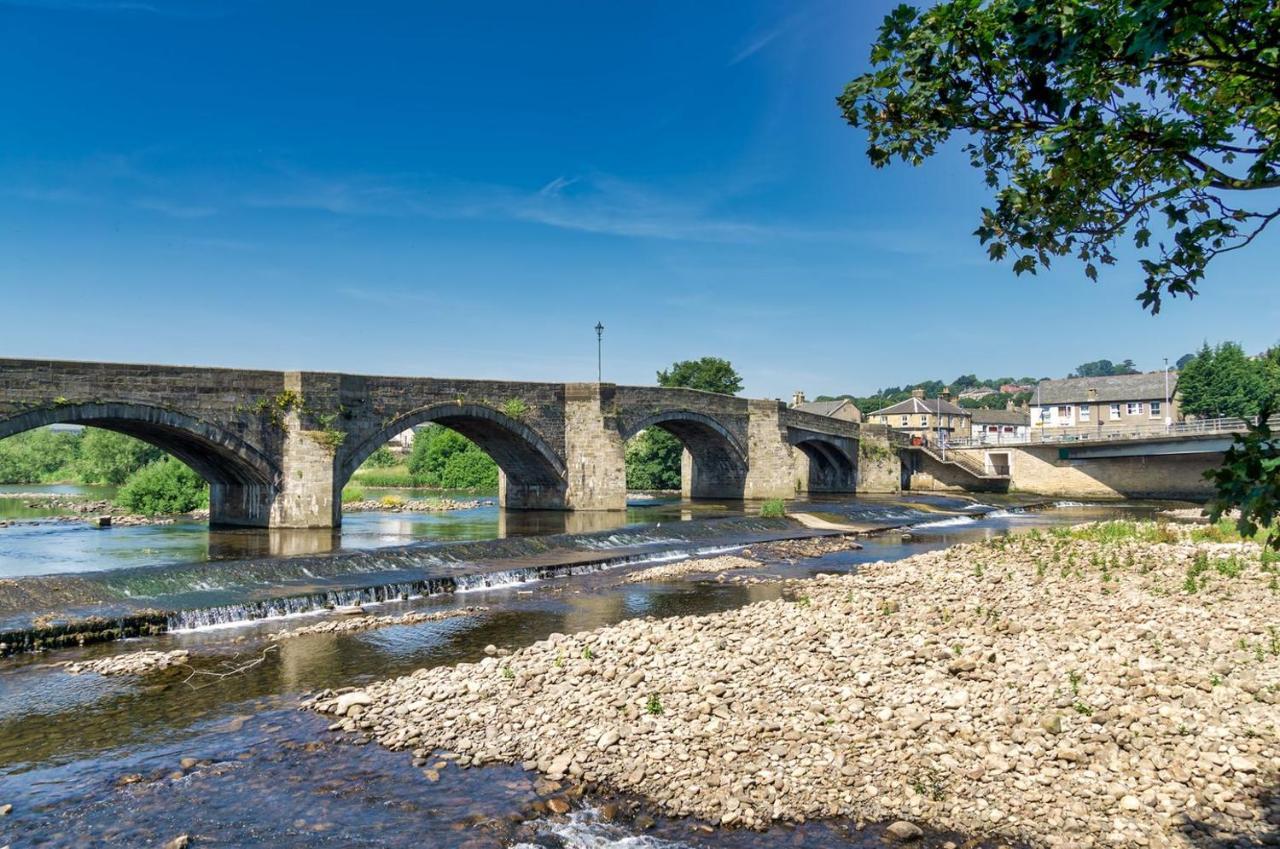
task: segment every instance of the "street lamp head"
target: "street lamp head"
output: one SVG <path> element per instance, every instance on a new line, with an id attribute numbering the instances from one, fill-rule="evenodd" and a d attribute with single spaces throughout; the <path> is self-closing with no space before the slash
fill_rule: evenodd
<path id="1" fill-rule="evenodd" d="M 602 335 L 604 329 L 604 325 L 598 321 L 594 328 L 598 336 Z"/>

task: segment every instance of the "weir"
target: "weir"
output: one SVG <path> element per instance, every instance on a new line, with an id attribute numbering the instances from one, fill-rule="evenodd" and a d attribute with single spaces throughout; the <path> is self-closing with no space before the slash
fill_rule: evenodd
<path id="1" fill-rule="evenodd" d="M 691 497 L 730 499 L 786 498 L 800 492 L 881 491 L 882 475 L 860 475 L 861 440 L 884 440 L 880 435 L 863 436 L 859 424 L 791 409 L 778 400 L 754 400 L 687 389 L 618 386 L 610 383 L 544 383 L 35 360 L 0 359 L 0 438 L 54 423 L 82 424 L 126 433 L 155 445 L 188 464 L 211 484 L 210 524 L 247 527 L 327 528 L 341 525 L 341 489 L 364 460 L 397 433 L 431 421 L 458 431 L 490 455 L 500 469 L 500 504 L 509 509 L 612 511 L 626 509 L 625 440 L 647 428 L 659 427 L 673 434 L 684 445 L 683 490 Z"/>

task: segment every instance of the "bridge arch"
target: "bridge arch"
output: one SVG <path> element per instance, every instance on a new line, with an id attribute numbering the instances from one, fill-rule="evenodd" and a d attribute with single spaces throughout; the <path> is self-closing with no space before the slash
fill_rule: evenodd
<path id="1" fill-rule="evenodd" d="M 153 445 L 186 464 L 210 484 L 210 524 L 264 527 L 270 523 L 271 512 L 281 479 L 280 469 L 268 455 L 225 428 L 171 409 L 130 402 L 96 402 L 63 404 L 26 411 L 0 420 L 0 439 L 40 427 L 55 424 L 78 424 L 122 433 Z"/>
<path id="2" fill-rule="evenodd" d="M 656 426 L 678 439 L 685 449 L 682 465 L 682 492 L 689 497 L 742 499 L 744 492 L 748 467 L 748 453 L 738 438 L 721 423 L 711 416 L 688 409 L 671 409 L 653 413 L 632 423 L 621 434 L 624 442 L 646 429 Z"/>
<path id="3" fill-rule="evenodd" d="M 39 427 L 56 424 L 79 424 L 123 433 L 155 446 L 185 463 L 211 484 L 275 486 L 279 477 L 279 469 L 265 454 L 226 429 L 173 410 L 149 405 L 124 402 L 95 402 L 91 403 L 59 405 L 32 410 L 0 420 L 0 440 Z"/>
<path id="4" fill-rule="evenodd" d="M 848 492 L 856 489 L 857 456 L 845 444 L 848 440 L 826 437 L 820 434 L 805 433 L 792 438 L 791 442 L 807 461 L 807 473 L 804 480 L 808 492 Z"/>
<path id="5" fill-rule="evenodd" d="M 544 437 L 531 427 L 499 411 L 485 405 L 448 402 L 430 405 L 407 412 L 345 450 L 335 472 L 335 493 L 340 491 L 358 467 L 377 449 L 399 433 L 425 423 L 434 423 L 450 428 L 473 442 L 492 458 L 500 470 L 500 502 L 506 507 L 563 509 L 567 478 L 565 462 Z"/>

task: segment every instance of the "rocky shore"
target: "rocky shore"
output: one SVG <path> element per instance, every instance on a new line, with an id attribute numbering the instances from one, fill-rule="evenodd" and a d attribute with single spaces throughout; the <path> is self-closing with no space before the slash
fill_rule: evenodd
<path id="1" fill-rule="evenodd" d="M 317 634 L 348 633 L 400 625 L 411 625 L 477 615 L 488 610 L 486 606 L 468 606 L 463 608 L 432 612 L 412 611 L 398 615 L 381 616 L 355 615 L 340 619 L 331 619 L 311 625 L 272 633 L 269 637 L 273 642 L 303 636 Z"/>
<path id="2" fill-rule="evenodd" d="M 62 664 L 65 671 L 72 674 L 95 673 L 105 676 L 148 673 L 186 664 L 189 658 L 188 650 L 161 651 L 145 650 L 85 661 L 69 662 Z"/>
<path id="3" fill-rule="evenodd" d="M 424 499 L 403 499 L 395 497 L 384 499 L 368 499 L 342 502 L 343 512 L 391 512 L 395 513 L 412 512 L 445 512 L 472 509 L 492 503 L 492 499 L 454 499 L 445 497 Z"/>
<path id="4" fill-rule="evenodd" d="M 209 513 L 207 509 L 198 510 L 187 513 L 158 516 L 125 513 L 112 501 L 72 494 L 56 493 L 26 492 L 22 493 L 4 493 L 0 497 L 22 501 L 27 508 L 66 511 L 71 515 L 53 515 L 36 518 L 27 518 L 0 520 L 0 527 L 5 527 L 50 522 L 73 523 L 92 521 L 99 517 L 110 517 L 110 525 L 118 526 L 166 525 L 185 520 L 204 521 L 208 519 Z"/>
<path id="5" fill-rule="evenodd" d="M 1089 530 L 993 540 L 861 567 L 856 574 L 789 582 L 790 597 L 709 616 L 635 620 L 571 636 L 561 635 L 478 663 L 428 669 L 359 690 L 319 693 L 312 706 L 335 717 L 335 726 L 425 758 L 444 750 L 462 764 L 519 763 L 554 780 L 571 778 L 640 794 L 669 813 L 748 827 L 820 817 L 895 820 L 1052 846 L 1265 845 L 1280 825 L 1280 805 L 1272 794 L 1280 771 L 1280 642 L 1276 563 L 1260 563 L 1259 548 L 1249 544 L 1191 543 L 1186 530 L 1138 528 L 1129 539 Z"/>
<path id="6" fill-rule="evenodd" d="M 687 577 L 691 575 L 712 575 L 733 570 L 758 568 L 763 564 L 759 561 L 748 557 L 728 555 L 724 556 L 684 560 L 631 572 L 623 578 L 623 583 L 638 583 Z"/>

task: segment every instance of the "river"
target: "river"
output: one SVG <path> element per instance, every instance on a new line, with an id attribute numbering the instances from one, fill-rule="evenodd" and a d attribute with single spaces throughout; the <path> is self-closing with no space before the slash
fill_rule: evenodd
<path id="1" fill-rule="evenodd" d="M 278 557 L 260 540 L 231 553 L 201 524 L 101 530 L 61 522 L 36 535 L 23 525 L 0 529 L 0 573 L 24 581 L 124 581 L 146 580 L 166 599 L 204 599 L 191 609 L 219 611 L 219 622 L 153 637 L 0 659 L 0 804 L 14 807 L 0 822 L 0 846 L 160 846 L 178 834 L 191 834 L 193 846 L 300 847 L 536 846 L 541 847 L 848 847 L 882 845 L 878 829 L 838 821 L 776 827 L 765 833 L 707 829 L 697 822 L 652 817 L 599 789 L 568 817 L 544 816 L 539 800 L 550 791 L 538 778 L 515 767 L 445 768 L 434 781 L 407 754 L 327 731 L 328 719 L 298 708 L 301 697 L 322 688 L 352 686 L 425 667 L 481 658 L 488 644 L 518 648 L 557 632 L 576 632 L 640 616 L 662 617 L 724 610 L 778 596 L 780 585 L 677 580 L 623 585 L 617 577 L 631 566 L 613 553 L 640 551 L 640 560 L 669 559 L 689 551 L 717 550 L 776 533 L 773 523 L 743 516 L 742 506 L 638 498 L 606 527 L 573 528 L 559 515 L 539 526 L 488 505 L 454 514 L 353 514 L 327 543 L 301 557 Z M 269 631 L 318 619 L 314 616 L 233 621 L 253 597 L 280 590 L 300 563 L 309 572 L 327 563 L 349 581 L 347 568 L 380 560 L 389 574 L 420 568 L 433 574 L 501 564 L 504 580 L 372 607 L 379 613 L 485 606 L 483 614 L 409 626 L 291 638 L 266 652 Z M 962 541 L 1063 523 L 1152 515 L 1157 504 L 976 505 L 961 499 L 909 495 L 901 498 L 830 498 L 804 505 L 822 516 L 911 526 L 908 539 L 899 531 L 868 538 L 861 549 L 760 570 L 770 577 L 853 570 L 861 563 L 902 557 Z M 50 664 L 143 649 L 189 649 L 194 669 L 137 677 L 69 674 Z M 562 552 L 604 552 L 590 571 L 541 581 L 528 564 Z M 241 576 L 204 591 L 220 568 Z M 263 662 L 224 678 L 216 675 L 261 657 Z M 961 836 L 929 835 L 930 845 Z M 623 816 L 604 821 L 620 801 Z M 369 572 L 348 586 L 368 586 Z"/>

